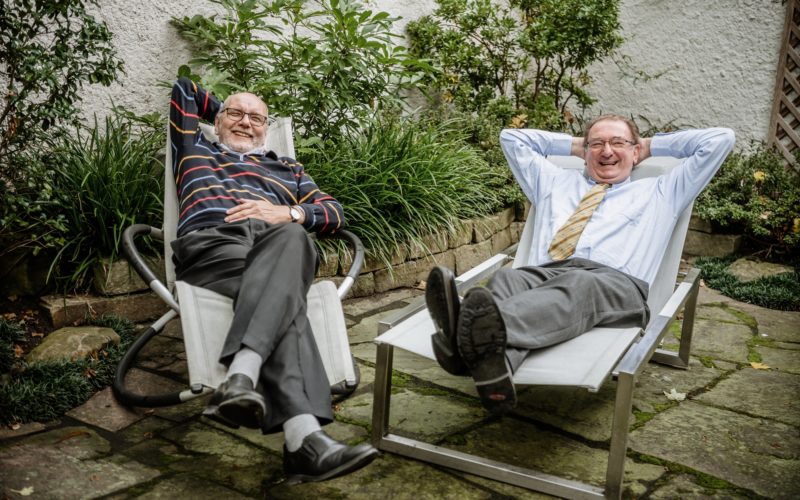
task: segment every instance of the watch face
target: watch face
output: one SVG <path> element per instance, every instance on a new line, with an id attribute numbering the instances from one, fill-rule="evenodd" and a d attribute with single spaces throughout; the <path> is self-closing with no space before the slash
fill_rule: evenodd
<path id="1" fill-rule="evenodd" d="M 292 221 L 295 222 L 299 220 L 301 216 L 300 211 L 293 207 L 290 209 L 290 213 Z"/>

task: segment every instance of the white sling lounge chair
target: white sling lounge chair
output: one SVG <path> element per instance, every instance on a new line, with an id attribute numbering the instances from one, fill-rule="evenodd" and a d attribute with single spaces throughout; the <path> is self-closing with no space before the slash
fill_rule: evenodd
<path id="1" fill-rule="evenodd" d="M 435 360 L 430 338 L 436 330 L 422 299 L 379 322 L 377 350 L 372 431 L 372 444 L 379 449 L 553 495 L 570 498 L 619 498 L 621 493 L 634 382 L 648 359 L 683 369 L 688 367 L 700 271 L 692 268 L 681 285 L 675 288 L 680 258 L 692 207 L 689 206 L 678 220 L 649 296 L 651 319 L 646 329 L 634 328 L 596 328 L 567 342 L 531 352 L 514 375 L 515 385 L 581 386 L 595 393 L 610 377 L 617 378 L 617 389 L 605 485 L 603 488 L 463 453 L 390 433 L 389 428 L 393 351 L 395 347 Z M 489 276 L 513 258 L 500 253 L 455 279 L 460 293 Z M 650 158 L 634 169 L 632 179 L 661 175 L 678 163 L 674 158 Z M 658 348 L 681 307 L 685 307 L 679 351 L 675 353 Z M 518 268 L 526 262 L 534 232 L 534 216 L 530 213 L 512 264 Z M 583 161 L 575 157 L 549 157 L 551 161 L 564 168 L 583 168 Z"/>
<path id="2" fill-rule="evenodd" d="M 161 317 L 132 344 L 118 366 L 113 387 L 117 399 L 125 405 L 151 407 L 174 405 L 210 392 L 225 380 L 226 368 L 218 361 L 224 341 L 233 317 L 232 300 L 215 292 L 180 281 L 175 281 L 175 273 L 170 242 L 176 238 L 178 218 L 178 206 L 175 181 L 172 171 L 172 151 L 167 143 L 165 165 L 165 205 L 163 230 L 145 225 L 135 225 L 126 229 L 123 238 L 123 249 L 128 260 L 137 272 L 156 294 L 170 306 L 170 310 Z M 363 247 L 359 239 L 349 231 L 341 230 L 328 238 L 343 239 L 351 245 L 354 254 L 348 274 L 338 288 L 330 281 L 321 281 L 312 285 L 307 298 L 309 319 L 333 394 L 348 395 L 356 389 L 359 382 L 359 372 L 350 351 L 341 301 L 350 289 L 362 266 L 364 257 Z M 125 389 L 124 378 L 140 350 L 174 318 L 180 315 L 187 356 L 190 382 L 189 388 L 175 393 L 152 395 L 136 394 Z M 162 283 L 148 267 L 134 245 L 134 237 L 147 235 L 164 241 L 166 283 Z M 291 120 L 287 118 L 270 119 L 266 147 L 281 156 L 295 157 Z M 210 140 L 217 140 L 210 126 L 201 123 L 202 133 Z"/>

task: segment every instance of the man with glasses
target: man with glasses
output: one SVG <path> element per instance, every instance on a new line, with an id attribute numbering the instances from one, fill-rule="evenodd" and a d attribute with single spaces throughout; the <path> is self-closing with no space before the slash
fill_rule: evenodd
<path id="1" fill-rule="evenodd" d="M 677 218 L 710 181 L 734 145 L 733 131 L 723 128 L 683 131 L 642 139 L 634 122 L 620 115 L 603 115 L 588 123 L 583 137 L 535 130 L 507 129 L 500 136 L 504 154 L 522 189 L 535 208 L 535 226 L 528 267 L 499 270 L 485 287 L 472 288 L 460 304 L 453 275 L 447 268 L 435 267 L 427 280 L 426 301 L 437 330 L 431 341 L 439 364 L 451 374 L 472 375 L 484 406 L 497 415 L 512 409 L 517 400 L 511 377 L 530 351 L 569 340 L 597 326 L 615 327 L 646 326 L 649 316 L 647 297 Z M 629 178 L 635 165 L 651 155 L 683 158 L 682 163 L 663 176 L 633 181 Z M 573 155 L 585 159 L 585 170 L 562 169 L 547 161 L 547 155 Z"/>
<path id="2" fill-rule="evenodd" d="M 320 427 L 333 420 L 329 385 L 306 314 L 306 297 L 318 265 L 318 254 L 306 231 L 331 233 L 344 225 L 342 206 L 332 197 L 321 191 L 297 161 L 264 149 L 268 126 L 268 108 L 254 93 L 236 93 L 222 102 L 187 78 L 180 78 L 173 87 L 170 111 L 170 144 L 172 148 L 179 207 L 178 238 L 172 242 L 177 278 L 196 286 L 205 287 L 234 299 L 234 317 L 219 360 L 228 367 L 227 379 L 214 393 L 203 415 L 229 426 L 260 429 L 265 433 L 285 431 L 284 468 L 291 482 L 317 481 L 352 472 L 373 460 L 378 453 L 369 443 L 351 447 L 330 438 Z M 210 142 L 198 128 L 200 119 L 213 123 L 219 142 Z"/>

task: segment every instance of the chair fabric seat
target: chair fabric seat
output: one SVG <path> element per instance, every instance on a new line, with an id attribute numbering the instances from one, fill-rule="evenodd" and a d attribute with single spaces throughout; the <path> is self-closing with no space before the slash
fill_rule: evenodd
<path id="1" fill-rule="evenodd" d="M 233 300 L 208 289 L 194 286 L 182 281 L 175 281 L 176 291 L 182 311 L 182 325 L 191 385 L 200 384 L 214 389 L 226 379 L 226 368 L 218 360 L 229 328 L 233 318 Z M 307 296 L 308 317 L 331 387 L 344 382 L 348 385 L 355 385 L 357 381 L 351 355 L 342 306 L 334 283 L 330 281 L 321 281 L 312 285 Z"/>
<path id="2" fill-rule="evenodd" d="M 585 388 L 592 392 L 596 392 L 608 377 L 618 362 L 630 346 L 639 336 L 641 328 L 596 328 L 571 340 L 549 347 L 532 351 L 514 374 L 514 383 L 524 385 L 576 386 Z M 435 361 L 430 337 L 435 333 L 435 327 L 427 309 L 423 309 L 392 329 L 375 339 L 375 343 L 386 343 Z"/>

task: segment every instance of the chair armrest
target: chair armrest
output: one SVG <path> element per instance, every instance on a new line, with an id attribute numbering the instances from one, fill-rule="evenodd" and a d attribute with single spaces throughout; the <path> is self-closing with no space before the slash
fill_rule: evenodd
<path id="1" fill-rule="evenodd" d="M 505 254 L 497 254 L 482 262 L 473 268 L 455 278 L 457 288 L 460 294 L 464 292 L 471 287 L 488 278 L 495 272 L 509 261 L 510 257 Z M 403 308 L 387 316 L 380 321 L 378 325 L 378 334 L 382 334 L 426 307 L 424 295 L 416 298 Z"/>
<path id="2" fill-rule="evenodd" d="M 683 306 L 698 291 L 700 270 L 692 267 L 682 283 L 677 288 L 656 318 L 652 319 L 645 330 L 642 339 L 631 347 L 622 359 L 615 370 L 614 375 L 621 373 L 637 374 L 645 362 L 650 359 L 672 323 Z"/>
<path id="3" fill-rule="evenodd" d="M 150 236 L 163 241 L 163 230 L 143 224 L 135 224 L 125 229 L 122 236 L 122 246 L 124 255 L 130 264 L 148 286 L 175 311 L 179 312 L 179 306 L 166 286 L 157 278 L 155 274 L 148 266 L 136 247 L 134 240 L 136 236 Z"/>
<path id="4" fill-rule="evenodd" d="M 338 239 L 347 242 L 350 246 L 353 253 L 353 258 L 345 278 L 338 288 L 337 293 L 340 299 L 344 299 L 357 278 L 363 265 L 365 257 L 364 248 L 360 239 L 353 233 L 347 230 L 340 230 L 335 233 L 323 236 L 317 236 L 321 239 Z"/>

